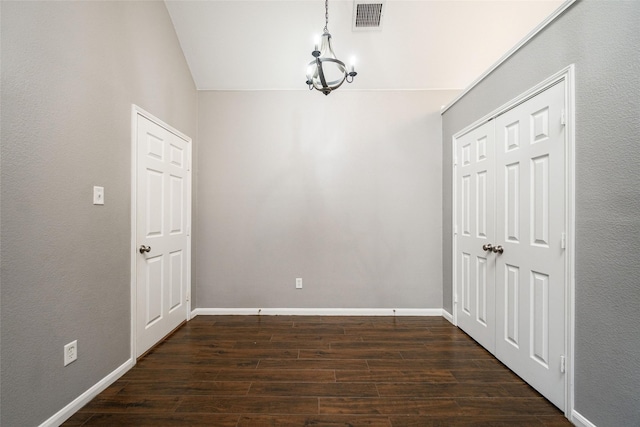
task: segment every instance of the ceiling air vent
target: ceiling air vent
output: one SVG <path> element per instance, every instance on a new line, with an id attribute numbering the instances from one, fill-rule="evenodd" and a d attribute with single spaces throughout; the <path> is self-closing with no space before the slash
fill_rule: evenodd
<path id="1" fill-rule="evenodd" d="M 384 1 L 372 2 L 367 2 L 360 0 L 354 0 L 354 8 L 353 31 L 371 30 L 377 30 L 381 29 Z"/>

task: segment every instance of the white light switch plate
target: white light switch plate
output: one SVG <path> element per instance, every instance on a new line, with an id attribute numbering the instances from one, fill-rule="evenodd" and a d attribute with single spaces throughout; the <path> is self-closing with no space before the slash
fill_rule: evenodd
<path id="1" fill-rule="evenodd" d="M 96 205 L 104 205 L 104 187 L 97 186 L 93 186 L 93 204 Z"/>

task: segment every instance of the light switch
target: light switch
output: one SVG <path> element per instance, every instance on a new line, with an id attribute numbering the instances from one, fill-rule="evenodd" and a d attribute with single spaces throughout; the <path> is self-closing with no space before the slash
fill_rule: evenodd
<path id="1" fill-rule="evenodd" d="M 96 205 L 104 205 L 104 187 L 97 186 L 93 186 L 93 204 Z"/>

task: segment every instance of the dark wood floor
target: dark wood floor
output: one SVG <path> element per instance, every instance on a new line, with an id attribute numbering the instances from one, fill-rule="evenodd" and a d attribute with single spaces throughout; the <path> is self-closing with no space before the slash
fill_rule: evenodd
<path id="1" fill-rule="evenodd" d="M 153 350 L 126 374 L 67 421 L 64 426 L 429 426 L 571 426 L 558 410 L 462 332 L 440 317 L 321 317 L 283 316 L 198 316 Z"/>

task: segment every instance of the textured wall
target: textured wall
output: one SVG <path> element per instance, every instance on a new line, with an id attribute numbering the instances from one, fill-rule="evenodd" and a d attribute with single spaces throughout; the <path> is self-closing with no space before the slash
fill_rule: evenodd
<path id="1" fill-rule="evenodd" d="M 445 113 L 443 117 L 443 199 L 444 307 L 451 312 L 451 137 L 458 131 L 547 77 L 572 63 L 576 65 L 576 212 L 575 300 L 576 306 L 575 409 L 597 426 L 636 426 L 640 424 L 640 282 L 640 214 L 640 138 L 640 3 L 635 1 L 584 1 L 576 3 L 567 11 Z"/>
<path id="2" fill-rule="evenodd" d="M 130 249 L 131 103 L 137 104 L 195 138 L 197 94 L 163 2 L 1 2 L 2 69 L 1 214 L 1 386 L 2 399 L 1 426 L 34 426 L 43 422 L 127 360 L 130 355 Z M 63 368 L 63 345 L 77 338 L 79 360 Z M 92 186 L 105 186 L 105 206 L 92 206 Z"/>
<path id="3" fill-rule="evenodd" d="M 441 135 L 439 107 L 455 96 L 453 91 L 412 92 L 337 92 L 329 96 L 305 91 L 268 91 L 264 92 L 199 92 L 199 121 L 198 192 L 197 293 L 198 307 L 295 308 L 440 308 L 442 303 L 441 265 Z M 294 289 L 295 277 L 303 277 L 303 290 Z"/>

